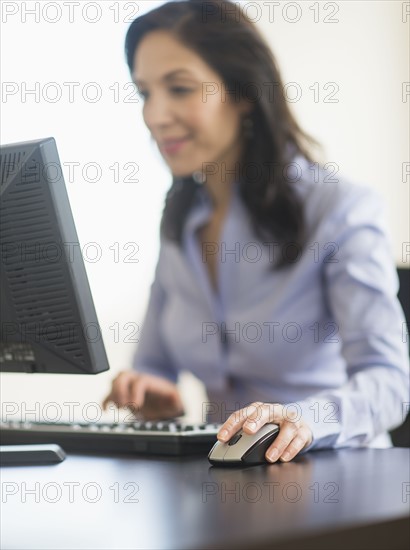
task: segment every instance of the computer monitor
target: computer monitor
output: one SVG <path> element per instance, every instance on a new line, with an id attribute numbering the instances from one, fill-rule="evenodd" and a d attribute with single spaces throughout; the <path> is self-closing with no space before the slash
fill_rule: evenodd
<path id="1" fill-rule="evenodd" d="M 1 291 L 0 371 L 10 372 L 95 374 L 108 370 L 109 366 L 78 240 L 54 137 L 0 146 L 1 184 L 0 201 Z"/>
<path id="2" fill-rule="evenodd" d="M 0 325 L 0 372 L 95 374 L 109 370 L 109 366 L 81 252 L 71 210 L 55 140 L 51 137 L 42 139 L 4 145 L 0 147 L 0 284 L 1 288 Z"/>

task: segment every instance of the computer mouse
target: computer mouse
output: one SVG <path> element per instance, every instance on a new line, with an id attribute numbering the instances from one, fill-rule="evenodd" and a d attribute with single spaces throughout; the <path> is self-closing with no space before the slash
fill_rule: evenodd
<path id="1" fill-rule="evenodd" d="M 236 465 L 244 464 L 248 465 L 255 464 L 268 463 L 265 457 L 265 453 L 271 444 L 276 438 L 279 432 L 279 426 L 272 423 L 267 423 L 254 434 L 247 434 L 241 429 L 227 442 L 217 441 L 209 453 L 208 458 L 211 464 L 218 465 Z"/>

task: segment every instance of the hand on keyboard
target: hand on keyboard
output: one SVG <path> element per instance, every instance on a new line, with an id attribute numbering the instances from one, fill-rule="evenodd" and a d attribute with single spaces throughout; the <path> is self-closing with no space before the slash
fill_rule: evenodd
<path id="1" fill-rule="evenodd" d="M 153 375 L 143 373 L 139 373 L 133 370 L 122 371 L 113 379 L 111 391 L 103 401 L 102 406 L 103 410 L 106 410 L 108 403 L 113 402 L 118 407 L 127 407 L 135 414 L 140 414 L 144 419 L 149 420 L 162 419 L 180 416 L 185 413 L 183 405 L 177 386 L 165 378 Z"/>

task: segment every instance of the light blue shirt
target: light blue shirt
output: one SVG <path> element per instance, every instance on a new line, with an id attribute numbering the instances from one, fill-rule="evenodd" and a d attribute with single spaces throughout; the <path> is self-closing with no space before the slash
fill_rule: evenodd
<path id="1" fill-rule="evenodd" d="M 368 446 L 392 446 L 388 430 L 403 423 L 409 398 L 409 364 L 404 315 L 397 298 L 398 280 L 381 196 L 370 188 L 352 183 L 343 177 L 332 183 L 329 172 L 311 170 L 307 160 L 299 156 L 294 158 L 294 186 L 304 203 L 308 242 L 298 261 L 280 270 L 268 270 L 280 251 L 273 240 L 264 244 L 255 235 L 236 183 L 218 243 L 209 243 L 203 248 L 194 232 L 211 216 L 212 206 L 206 186 L 200 188 L 185 223 L 182 250 L 174 243 L 161 238 L 159 255 L 147 309 L 133 363 L 133 369 L 177 381 L 180 370 L 190 371 L 205 384 L 209 401 L 203 404 L 203 420 L 223 423 L 231 413 L 256 401 L 284 404 L 303 417 L 313 431 L 313 443 L 304 449 Z M 204 261 L 210 253 L 217 253 L 218 294 L 214 293 Z"/>

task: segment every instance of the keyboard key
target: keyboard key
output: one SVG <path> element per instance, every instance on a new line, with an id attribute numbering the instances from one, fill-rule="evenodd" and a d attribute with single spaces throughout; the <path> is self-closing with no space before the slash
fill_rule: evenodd
<path id="1" fill-rule="evenodd" d="M 159 423 L 158 427 L 158 430 L 166 432 L 169 432 L 170 430 L 170 424 L 168 423 Z M 160 428 L 159 426 L 160 424 L 161 426 Z"/>

